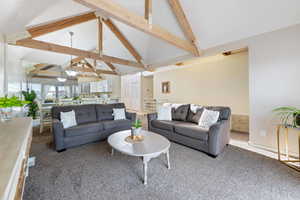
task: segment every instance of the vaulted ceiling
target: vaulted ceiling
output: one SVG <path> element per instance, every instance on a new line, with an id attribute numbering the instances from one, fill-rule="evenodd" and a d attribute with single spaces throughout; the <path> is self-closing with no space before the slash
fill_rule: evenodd
<path id="1" fill-rule="evenodd" d="M 193 0 L 180 0 L 182 6 L 196 36 L 199 41 L 199 47 L 203 50 L 225 44 L 234 41 L 244 39 L 249 37 L 300 23 L 300 0 L 294 0 L 285 1 L 279 0 L 229 0 L 225 1 Z M 72 0 L 4 0 L 0 2 L 0 33 L 5 34 L 11 34 L 24 31 L 25 27 L 89 11 L 90 9 Z M 119 22 L 115 21 L 115 23 L 142 56 L 145 63 L 149 64 L 169 59 L 187 54 L 185 51 Z M 45 35 L 38 38 L 40 40 L 67 46 L 70 45 L 69 31 L 74 32 L 74 47 L 86 50 L 91 50 L 96 48 L 97 44 L 97 21 L 93 20 L 88 22 Z M 71 56 L 38 50 L 29 49 L 22 47 L 10 46 L 8 53 L 9 59 L 14 59 L 18 58 L 35 63 L 49 63 L 63 65 L 68 62 Z M 177 21 L 168 4 L 167 0 L 153 0 L 153 24 L 158 24 L 179 37 L 184 38 L 184 35 Z M 104 33 L 104 46 L 103 53 L 109 55 L 135 61 L 133 57 L 109 29 L 105 26 Z M 144 0 L 113 0 L 117 3 L 125 7 L 141 16 L 144 16 Z M 116 64 L 118 70 L 125 73 L 138 70 L 135 68 Z"/>

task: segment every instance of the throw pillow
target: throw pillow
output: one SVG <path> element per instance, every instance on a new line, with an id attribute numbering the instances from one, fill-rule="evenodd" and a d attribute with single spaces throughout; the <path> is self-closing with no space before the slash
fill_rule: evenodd
<path id="1" fill-rule="evenodd" d="M 158 111 L 158 115 L 157 120 L 166 120 L 171 121 L 172 119 L 171 111 L 172 107 L 170 106 L 162 106 L 160 107 L 159 107 Z"/>
<path id="2" fill-rule="evenodd" d="M 190 111 L 195 114 L 196 114 L 197 111 L 203 107 L 203 106 L 195 104 L 190 104 Z"/>
<path id="3" fill-rule="evenodd" d="M 191 104 L 190 107 L 187 119 L 187 121 L 198 124 L 198 123 L 203 111 L 203 106 L 194 104 Z"/>
<path id="4" fill-rule="evenodd" d="M 61 120 L 62 123 L 64 128 L 66 129 L 67 128 L 72 127 L 77 125 L 75 114 L 75 111 L 73 110 L 69 112 L 60 112 L 60 116 Z"/>
<path id="5" fill-rule="evenodd" d="M 181 121 L 186 121 L 189 109 L 189 105 L 187 104 L 188 105 L 178 104 L 172 104 L 172 120 Z"/>
<path id="6" fill-rule="evenodd" d="M 199 121 L 198 125 L 202 128 L 207 129 L 209 129 L 211 125 L 212 125 L 218 121 L 220 113 L 217 111 L 215 111 L 204 109 L 202 114 L 199 120 Z"/>
<path id="7" fill-rule="evenodd" d="M 113 112 L 114 120 L 125 120 L 126 118 L 125 109 L 123 108 L 113 108 Z"/>

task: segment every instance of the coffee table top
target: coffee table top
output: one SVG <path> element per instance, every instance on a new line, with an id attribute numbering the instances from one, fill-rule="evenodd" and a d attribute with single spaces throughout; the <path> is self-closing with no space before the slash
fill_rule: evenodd
<path id="1" fill-rule="evenodd" d="M 151 156 L 151 155 L 164 152 L 168 150 L 170 146 L 170 144 L 169 140 L 162 136 L 158 134 L 149 131 L 141 130 L 141 134 L 144 136 L 144 140 L 140 142 L 134 143 L 130 143 L 126 141 L 125 142 L 125 138 L 131 135 L 131 130 L 124 130 L 126 131 L 122 131 L 115 133 L 108 137 L 108 142 L 112 147 L 113 148 L 125 154 L 133 156 Z"/>

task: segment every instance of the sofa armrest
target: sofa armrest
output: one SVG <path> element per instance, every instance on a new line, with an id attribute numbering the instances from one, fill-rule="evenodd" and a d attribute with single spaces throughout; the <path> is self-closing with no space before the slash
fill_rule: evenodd
<path id="1" fill-rule="evenodd" d="M 126 113 L 126 118 L 130 120 L 131 120 L 132 123 L 135 122 L 136 118 L 136 113 L 126 112 L 125 115 Z"/>
<path id="2" fill-rule="evenodd" d="M 52 130 L 54 138 L 55 148 L 57 151 L 62 150 L 65 148 L 64 145 L 64 130 L 62 122 L 57 119 L 53 119 L 52 122 Z"/>
<path id="3" fill-rule="evenodd" d="M 208 149 L 210 155 L 216 156 L 220 153 L 221 153 L 225 146 L 229 143 L 230 133 L 230 120 L 223 120 L 221 121 L 220 121 L 211 126 L 209 130 Z"/>
<path id="4" fill-rule="evenodd" d="M 148 129 L 149 130 L 153 129 L 152 128 L 151 123 L 151 121 L 157 119 L 157 113 L 151 113 L 147 114 Z"/>

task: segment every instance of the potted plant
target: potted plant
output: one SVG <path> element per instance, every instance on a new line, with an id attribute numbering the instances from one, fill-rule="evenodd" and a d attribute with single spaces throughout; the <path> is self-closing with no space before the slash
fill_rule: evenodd
<path id="1" fill-rule="evenodd" d="M 35 101 L 36 97 L 36 95 L 35 91 L 31 90 L 33 91 L 28 92 L 30 91 L 22 91 L 22 93 L 26 101 L 29 102 L 27 105 L 29 108 L 27 116 L 32 117 L 34 121 L 36 118 L 37 120 L 37 116 L 39 109 L 37 102 Z"/>
<path id="2" fill-rule="evenodd" d="M 12 117 L 12 107 L 21 107 L 27 104 L 28 103 L 27 101 L 23 101 L 18 98 L 19 97 L 14 96 L 9 98 L 10 97 L 5 96 L 0 98 L 0 105 L 1 113 L 3 116 L 2 120 L 3 119 L 5 121 L 10 120 Z"/>
<path id="3" fill-rule="evenodd" d="M 284 107 L 280 107 L 273 110 L 278 116 L 280 116 L 281 123 L 286 126 L 289 125 L 291 125 L 295 127 L 300 127 L 300 110 L 298 108 L 290 106 L 286 106 Z"/>
<path id="4" fill-rule="evenodd" d="M 132 134 L 132 138 L 134 138 L 134 136 L 139 136 L 142 128 L 142 124 L 141 120 L 137 119 L 132 125 L 132 129 L 131 134 Z"/>

